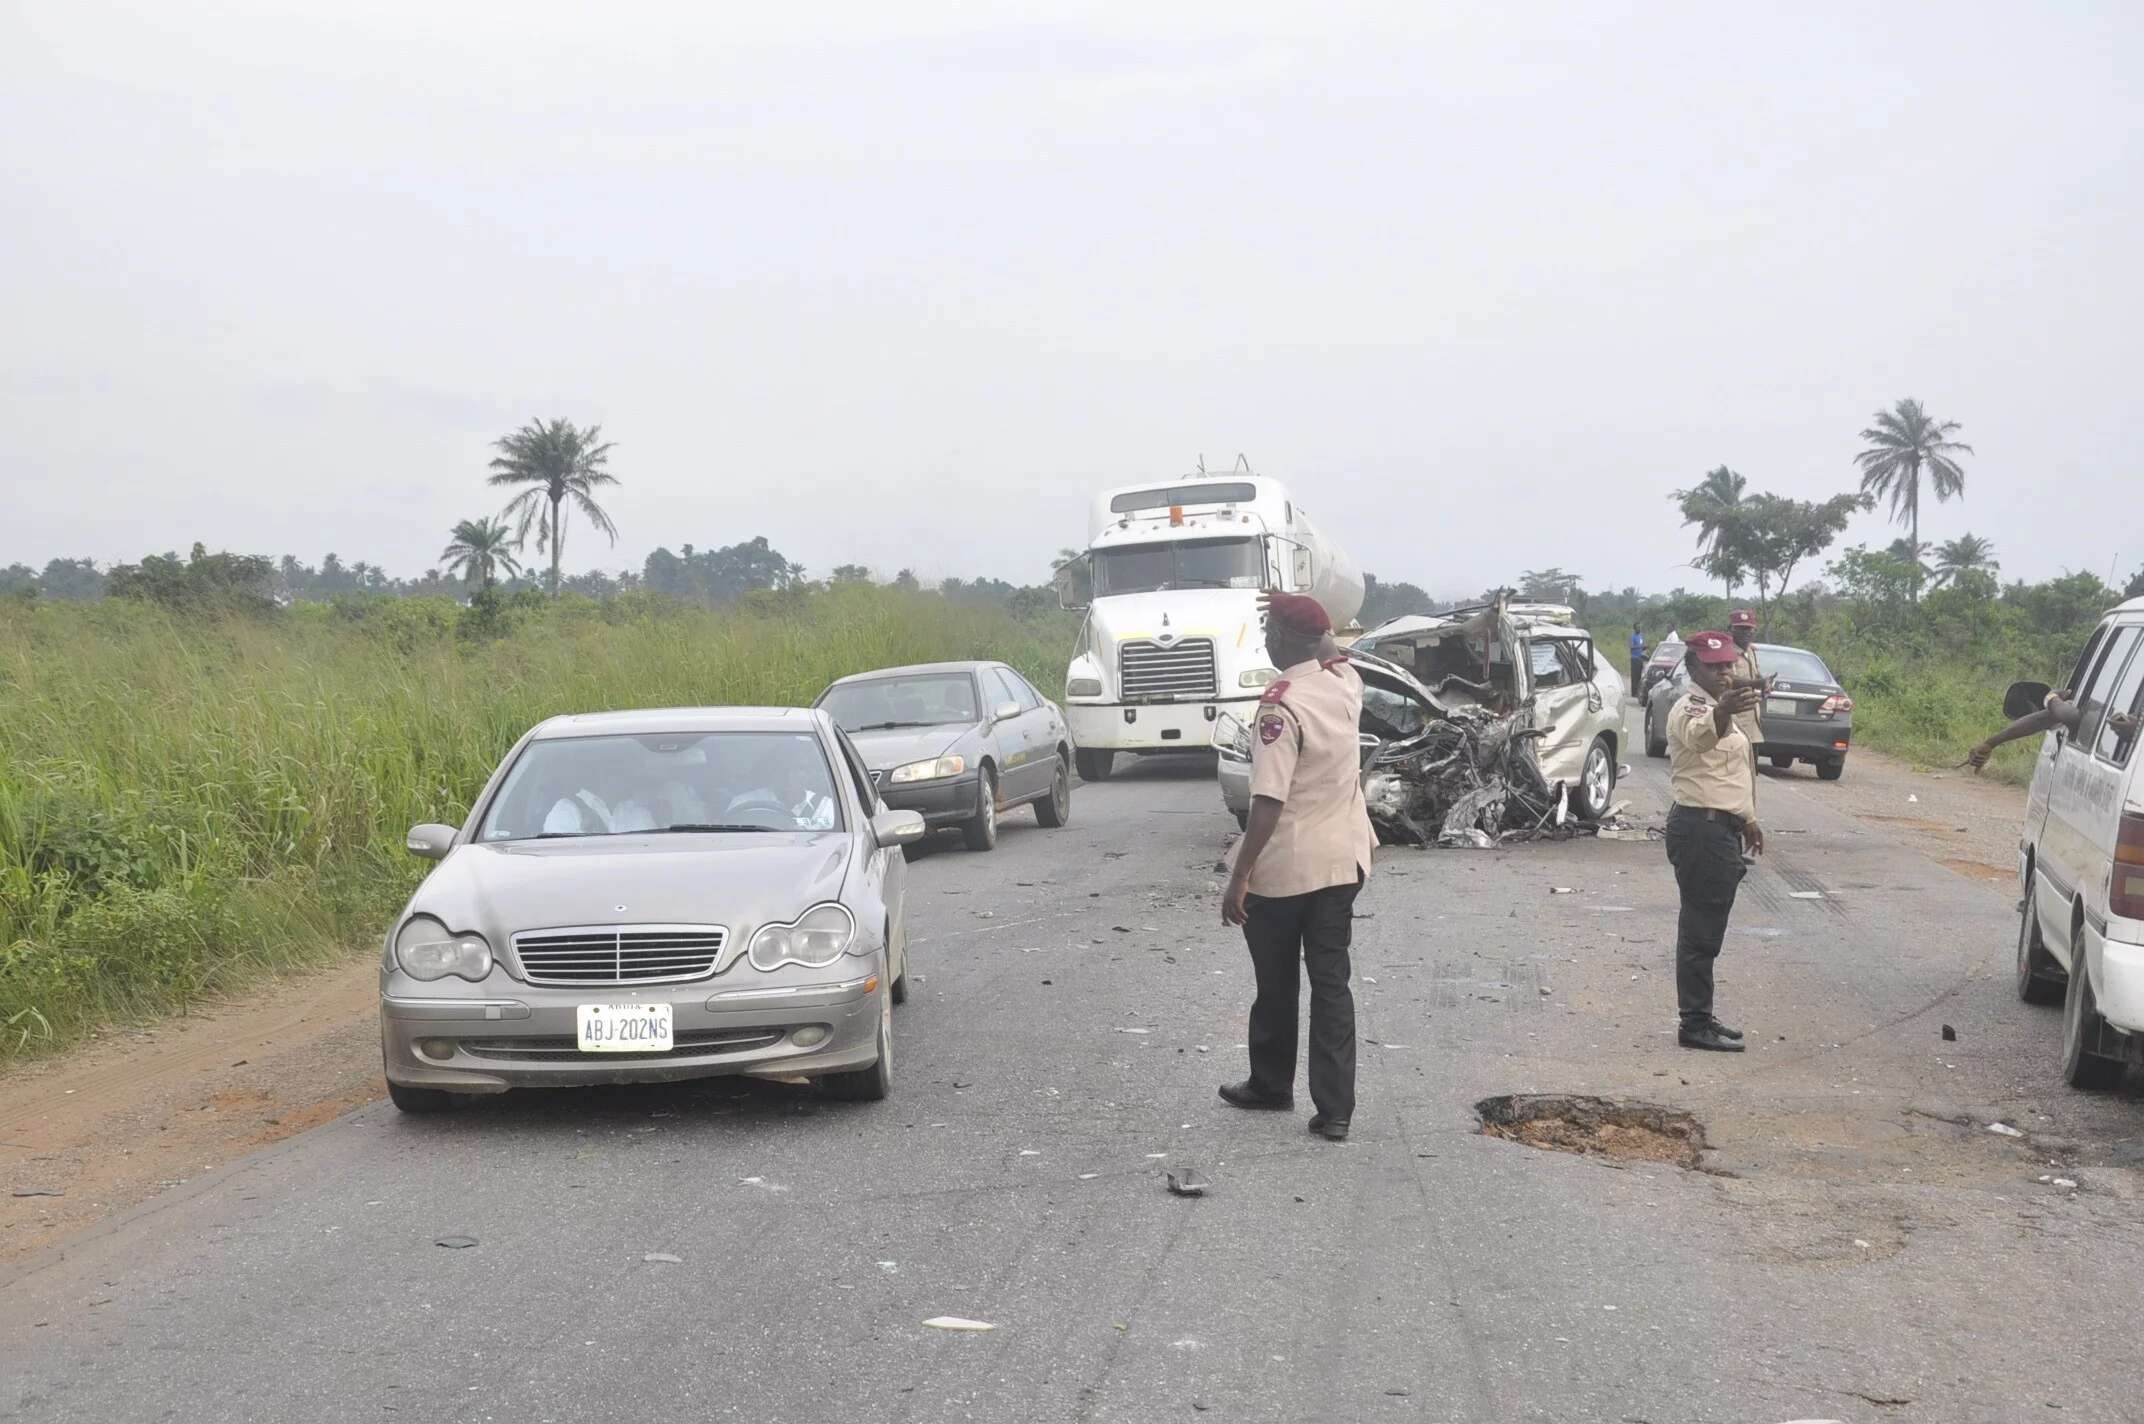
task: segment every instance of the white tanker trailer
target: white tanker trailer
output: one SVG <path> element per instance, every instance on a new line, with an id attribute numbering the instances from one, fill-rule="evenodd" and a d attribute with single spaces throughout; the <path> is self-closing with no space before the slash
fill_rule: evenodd
<path id="1" fill-rule="evenodd" d="M 1318 529 L 1282 481 L 1255 475 L 1240 460 L 1236 472 L 1105 490 L 1095 501 L 1084 559 L 1091 591 L 1085 621 L 1067 673 L 1064 700 L 1082 779 L 1107 778 L 1117 753 L 1208 752 L 1213 723 L 1225 709 L 1244 715 L 1277 674 L 1265 654 L 1258 593 L 1268 589 L 1310 594 L 1324 605 L 1337 628 L 1352 622 L 1364 602 L 1364 581 L 1350 557 Z"/>

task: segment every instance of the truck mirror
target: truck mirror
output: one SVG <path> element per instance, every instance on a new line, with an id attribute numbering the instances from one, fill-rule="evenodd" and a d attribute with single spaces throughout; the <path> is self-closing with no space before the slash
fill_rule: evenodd
<path id="1" fill-rule="evenodd" d="M 2042 708 L 2051 689 L 2048 684 L 2028 681 L 2018 681 L 2010 685 L 2005 694 L 2002 705 L 2005 717 L 2014 720 L 2028 715 Z"/>

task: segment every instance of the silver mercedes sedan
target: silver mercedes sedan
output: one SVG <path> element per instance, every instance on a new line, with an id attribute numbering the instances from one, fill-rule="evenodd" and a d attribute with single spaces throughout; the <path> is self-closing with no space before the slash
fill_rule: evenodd
<path id="1" fill-rule="evenodd" d="M 813 1081 L 838 1097 L 883 1099 L 892 1086 L 892 1006 L 907 997 L 903 846 L 925 832 L 920 814 L 883 808 L 855 748 L 823 712 L 798 709 L 674 709 L 554 717 L 525 734 L 494 773 L 463 827 L 423 824 L 408 832 L 408 850 L 437 862 L 387 934 L 380 974 L 382 1048 L 391 1099 L 404 1112 L 441 1111 L 459 1094 L 500 1093 L 512 1088 L 664 1081 L 726 1074 Z"/>

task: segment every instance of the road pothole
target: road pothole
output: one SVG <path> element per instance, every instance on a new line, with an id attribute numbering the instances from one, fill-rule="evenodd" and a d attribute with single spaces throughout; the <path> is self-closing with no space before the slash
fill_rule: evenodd
<path id="1" fill-rule="evenodd" d="M 1688 1112 L 1643 1102 L 1621 1102 L 1585 1095 L 1520 1094 L 1488 1097 L 1475 1104 L 1484 1134 L 1538 1148 L 1626 1162 L 1642 1161 L 1663 1162 L 1689 1169 L 1697 1168 L 1706 1144 L 1702 1124 Z"/>

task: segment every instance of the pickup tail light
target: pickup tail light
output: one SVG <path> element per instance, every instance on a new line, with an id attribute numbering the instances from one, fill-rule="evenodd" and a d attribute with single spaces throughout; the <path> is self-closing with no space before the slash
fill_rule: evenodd
<path id="1" fill-rule="evenodd" d="M 2144 814 L 2130 812 L 2121 816 L 2112 860 L 2109 900 L 2110 915 L 2131 919 L 2144 919 Z"/>
<path id="2" fill-rule="evenodd" d="M 1825 698 L 1818 708 L 1820 715 L 1829 716 L 1852 711 L 1854 705 L 1852 699 L 1843 693 L 1835 693 Z"/>

